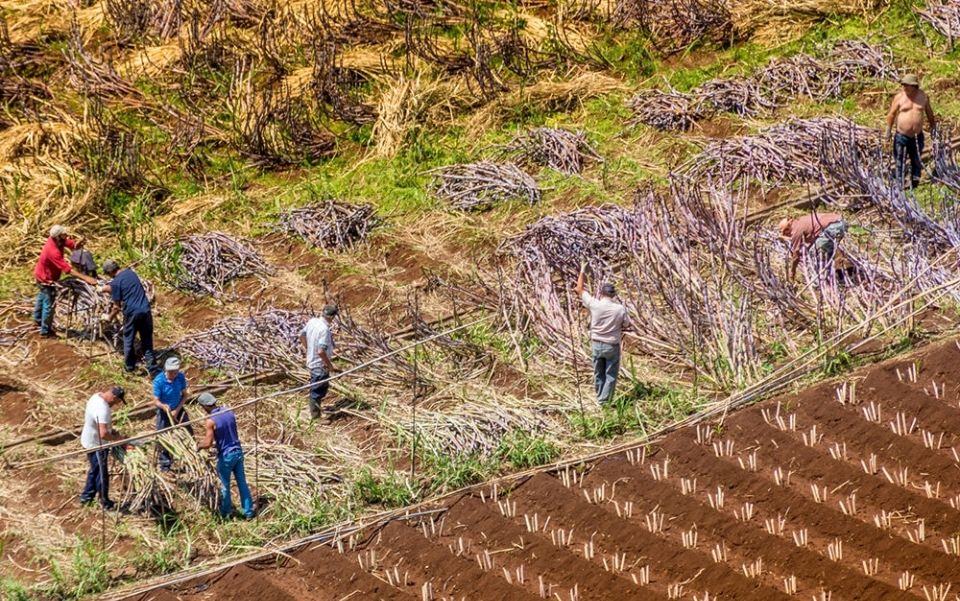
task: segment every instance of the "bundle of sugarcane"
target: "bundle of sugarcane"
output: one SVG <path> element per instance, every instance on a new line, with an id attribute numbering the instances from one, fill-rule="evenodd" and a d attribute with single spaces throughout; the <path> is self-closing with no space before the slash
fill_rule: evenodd
<path id="1" fill-rule="evenodd" d="M 810 119 L 793 119 L 785 123 L 765 129 L 759 134 L 710 141 L 705 148 L 679 168 L 678 172 L 699 181 L 726 183 L 747 179 L 760 183 L 764 187 L 812 180 L 816 180 L 821 173 L 820 148 L 823 139 L 827 136 L 842 136 L 850 142 L 865 148 L 871 144 L 879 144 L 881 140 L 879 130 L 864 127 L 844 118 L 827 117 Z"/>
<path id="2" fill-rule="evenodd" d="M 358 382 L 365 386 L 379 388 L 387 386 L 394 390 L 408 388 L 415 383 L 420 391 L 431 391 L 433 386 L 423 371 L 415 371 L 411 361 L 412 353 L 394 353 L 396 347 L 380 326 L 377 320 L 372 320 L 370 327 L 365 327 L 355 321 L 349 312 L 341 309 L 339 320 L 339 331 L 341 335 L 337 340 L 337 354 L 351 364 L 367 363 L 386 355 L 390 355 L 377 364 L 377 369 L 360 371 L 356 375 Z"/>
<path id="3" fill-rule="evenodd" d="M 573 131 L 557 128 L 539 127 L 514 138 L 502 151 L 507 154 L 516 154 L 522 162 L 551 168 L 566 174 L 576 174 L 581 173 L 587 160 L 602 162 L 602 159 L 590 145 L 583 131 Z"/>
<path id="4" fill-rule="evenodd" d="M 631 98 L 626 104 L 633 114 L 630 124 L 641 123 L 662 131 L 687 131 L 698 121 L 706 116 L 701 103 L 691 95 L 673 91 L 643 90 Z"/>
<path id="5" fill-rule="evenodd" d="M 186 428 L 178 428 L 164 433 L 156 438 L 156 443 L 168 452 L 173 459 L 176 470 L 176 480 L 187 493 L 199 506 L 214 511 L 219 509 L 220 486 L 215 464 L 210 454 L 197 449 L 197 444 L 192 434 Z"/>
<path id="6" fill-rule="evenodd" d="M 752 116 L 763 110 L 770 110 L 775 106 L 764 93 L 758 81 L 753 78 L 721 78 L 708 81 L 696 88 L 695 93 L 696 102 L 713 112 L 728 113 L 744 116 Z"/>
<path id="7" fill-rule="evenodd" d="M 271 273 L 272 269 L 256 251 L 246 241 L 234 238 L 222 232 L 210 232 L 203 234 L 186 236 L 161 249 L 161 259 L 166 263 L 167 273 L 172 285 L 179 289 L 196 294 L 218 297 L 223 295 L 225 286 L 234 280 L 253 275 L 260 276 Z"/>
<path id="8" fill-rule="evenodd" d="M 490 208 L 500 203 L 516 199 L 525 201 L 531 205 L 536 204 L 541 199 L 541 192 L 535 180 L 516 165 L 511 163 L 484 162 L 446 166 L 432 171 L 435 175 L 433 190 L 438 197 L 455 209 L 463 211 L 476 211 Z"/>
<path id="9" fill-rule="evenodd" d="M 159 469 L 155 458 L 152 453 L 141 447 L 136 447 L 129 450 L 123 451 L 121 464 L 124 478 L 124 487 L 121 497 L 121 503 L 134 513 L 162 513 L 173 506 L 174 488 L 169 480 Z"/>
<path id="10" fill-rule="evenodd" d="M 677 52 L 697 41 L 709 41 L 717 43 L 728 42 L 732 28 L 731 15 L 725 0 L 617 0 L 613 8 L 613 20 L 618 26 L 642 29 L 652 37 L 658 50 L 665 53 Z"/>
<path id="11" fill-rule="evenodd" d="M 109 312 L 112 302 L 109 296 L 99 291 L 99 284 L 95 286 L 73 277 L 67 277 L 56 283 L 57 295 L 54 306 L 55 322 L 59 324 L 67 331 L 72 332 L 88 340 L 102 340 L 118 350 L 122 348 L 122 324 L 117 320 L 106 322 L 101 321 L 101 316 Z M 154 288 L 149 280 L 141 279 L 148 300 L 152 302 L 154 295 Z"/>
<path id="12" fill-rule="evenodd" d="M 245 469 L 249 484 L 258 486 L 257 494 L 271 499 L 282 499 L 287 508 L 307 512 L 314 506 L 316 499 L 326 496 L 329 490 L 342 481 L 340 474 L 333 469 L 332 465 L 318 463 L 313 453 L 278 441 L 261 441 L 257 443 L 248 443 L 245 447 Z"/>
<path id="13" fill-rule="evenodd" d="M 304 368 L 303 351 L 300 347 L 299 336 L 304 324 L 311 318 L 311 313 L 305 309 L 296 311 L 271 308 L 251 315 L 224 318 L 206 330 L 186 336 L 176 344 L 176 348 L 198 359 L 205 367 L 223 370 L 234 375 L 240 375 L 268 371 L 282 372 L 305 381 L 308 376 Z"/>
<path id="14" fill-rule="evenodd" d="M 928 0 L 926 7 L 916 10 L 922 19 L 928 23 L 938 32 L 949 39 L 951 45 L 960 35 L 960 1 L 956 0 Z"/>
<path id="15" fill-rule="evenodd" d="M 374 216 L 374 208 L 371 204 L 354 205 L 332 200 L 328 200 L 299 208 L 282 211 L 276 229 L 300 236 L 316 247 L 328 250 L 344 250 L 365 239 L 369 232 L 377 225 L 379 220 Z"/>

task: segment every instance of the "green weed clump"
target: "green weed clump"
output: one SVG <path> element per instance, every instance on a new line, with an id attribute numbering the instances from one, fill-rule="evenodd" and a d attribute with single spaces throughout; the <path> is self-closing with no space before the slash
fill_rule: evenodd
<path id="1" fill-rule="evenodd" d="M 413 503 L 418 498 L 418 492 L 414 487 L 412 482 L 403 474 L 395 470 L 391 469 L 382 474 L 375 474 L 371 468 L 366 467 L 360 470 L 353 483 L 354 497 L 360 502 L 370 505 L 380 505 L 388 508 L 399 507 Z"/>
<path id="2" fill-rule="evenodd" d="M 40 591 L 40 598 L 49 599 L 56 601 L 68 601 L 99 593 L 107 589 L 111 583 L 108 565 L 108 556 L 106 552 L 100 550 L 91 540 L 81 540 L 74 551 L 70 569 L 65 572 L 62 567 L 56 564 L 51 565 L 50 570 L 51 582 Z"/>
<path id="3" fill-rule="evenodd" d="M 547 464 L 558 458 L 561 453 L 560 446 L 545 438 L 533 435 L 524 431 L 513 431 L 504 436 L 501 442 L 496 454 L 499 459 L 506 462 L 510 467 L 520 470 Z"/>

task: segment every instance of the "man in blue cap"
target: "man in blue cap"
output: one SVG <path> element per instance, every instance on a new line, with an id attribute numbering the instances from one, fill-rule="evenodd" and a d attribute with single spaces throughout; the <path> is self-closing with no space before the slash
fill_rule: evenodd
<path id="1" fill-rule="evenodd" d="M 184 374 L 180 371 L 181 365 L 180 359 L 176 357 L 170 357 L 165 361 L 164 371 L 156 376 L 153 381 L 153 389 L 154 403 L 157 408 L 157 414 L 156 429 L 159 431 L 177 424 L 189 421 L 189 417 L 183 405 L 188 393 L 188 383 Z M 169 471 L 172 464 L 172 458 L 166 450 L 161 447 L 159 451 L 159 464 L 162 471 Z M 192 429 L 188 424 L 187 429 L 192 434 Z"/>
<path id="2" fill-rule="evenodd" d="M 130 373 L 135 371 L 137 362 L 135 350 L 135 338 L 139 336 L 147 369 L 150 375 L 154 377 L 156 369 L 153 345 L 153 323 L 151 306 L 143 285 L 137 274 L 129 267 L 121 270 L 115 260 L 109 259 L 103 263 L 103 272 L 112 279 L 104 288 L 104 292 L 109 293 L 113 302 L 110 309 L 102 318 L 107 322 L 112 321 L 121 310 L 123 314 L 123 341 L 125 364 L 125 370 Z"/>
<path id="3" fill-rule="evenodd" d="M 203 393 L 197 398 L 197 402 L 209 416 L 205 421 L 205 436 L 198 445 L 198 449 L 207 449 L 216 444 L 217 458 L 217 469 L 221 483 L 221 492 L 220 515 L 228 518 L 232 512 L 231 491 L 230 487 L 231 475 L 236 479 L 243 515 L 248 519 L 254 517 L 254 506 L 253 499 L 246 480 L 244 468 L 244 454 L 239 439 L 235 414 L 232 409 L 225 407 L 218 407 L 216 398 L 211 393 Z"/>

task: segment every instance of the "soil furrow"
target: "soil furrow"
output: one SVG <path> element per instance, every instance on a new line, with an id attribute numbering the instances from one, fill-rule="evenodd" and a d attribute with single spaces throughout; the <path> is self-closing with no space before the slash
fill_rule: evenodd
<path id="1" fill-rule="evenodd" d="M 911 598 L 888 584 L 871 579 L 852 568 L 838 564 L 807 548 L 801 548 L 786 539 L 766 533 L 761 527 L 737 521 L 731 511 L 721 512 L 691 496 L 681 494 L 675 487 L 664 481 L 656 481 L 642 469 L 632 465 L 622 456 L 614 456 L 603 461 L 592 469 L 584 484 L 594 485 L 617 482 L 617 499 L 642 499 L 651 505 L 669 508 L 672 513 L 682 515 L 685 520 L 696 523 L 699 530 L 711 532 L 745 554 L 762 557 L 764 567 L 776 570 L 780 578 L 795 574 L 802 582 L 817 583 L 815 588 L 833 592 L 835 600 L 839 595 L 848 600 L 891 598 Z"/>
<path id="2" fill-rule="evenodd" d="M 391 570 L 396 566 L 401 579 L 406 579 L 407 586 L 400 589 L 412 592 L 419 597 L 422 586 L 428 582 L 432 583 L 434 597 L 450 596 L 459 599 L 500 599 L 533 600 L 538 598 L 519 587 L 512 586 L 497 574 L 482 571 L 476 561 L 455 555 L 445 546 L 426 539 L 420 530 L 398 522 L 391 522 L 380 531 L 366 547 L 375 550 L 382 559 L 380 567 Z"/>
<path id="3" fill-rule="evenodd" d="M 498 571 L 505 567 L 513 574 L 522 565 L 530 592 L 539 592 L 538 576 L 542 576 L 545 583 L 564 592 L 576 586 L 583 598 L 602 600 L 635 599 L 639 601 L 662 601 L 665 597 L 605 570 L 600 566 L 574 553 L 566 547 L 555 546 L 544 532 L 531 533 L 525 527 L 503 516 L 495 502 L 489 500 L 485 503 L 473 496 L 466 496 L 454 504 L 444 516 L 444 535 L 440 538 L 444 544 L 458 546 L 460 537 L 473 554 L 486 550 L 491 553 Z"/>
<path id="4" fill-rule="evenodd" d="M 574 528 L 583 534 L 596 532 L 596 541 L 602 547 L 632 556 L 648 555 L 652 568 L 669 574 L 679 582 L 694 578 L 687 588 L 700 590 L 722 598 L 744 600 L 752 599 L 769 601 L 789 598 L 784 593 L 758 584 L 735 572 L 725 565 L 715 563 L 703 553 L 672 544 L 631 523 L 589 503 L 572 491 L 566 488 L 556 479 L 539 473 L 511 493 L 509 498 L 530 513 L 536 512 L 541 516 L 550 516 L 553 524 L 568 528 Z"/>
<path id="5" fill-rule="evenodd" d="M 344 554 L 326 545 L 321 545 L 298 553 L 293 560 L 287 562 L 287 569 L 269 574 L 272 582 L 298 599 L 315 599 L 325 601 L 338 601 L 346 597 L 384 601 L 407 601 L 418 598 L 402 591 L 371 575 L 361 568 L 354 555 Z"/>
<path id="6" fill-rule="evenodd" d="M 687 439 L 668 437 L 659 447 L 670 456 L 672 466 L 688 470 L 705 484 L 720 485 L 742 497 L 754 499 L 753 503 L 763 506 L 772 512 L 791 516 L 792 521 L 801 523 L 828 538 L 840 538 L 849 546 L 868 556 L 876 557 L 897 572 L 908 571 L 931 582 L 939 582 L 947 575 L 957 574 L 957 565 L 954 559 L 932 549 L 889 535 L 850 516 L 844 515 L 836 506 L 820 504 L 776 485 L 765 477 L 745 471 L 704 451 Z"/>

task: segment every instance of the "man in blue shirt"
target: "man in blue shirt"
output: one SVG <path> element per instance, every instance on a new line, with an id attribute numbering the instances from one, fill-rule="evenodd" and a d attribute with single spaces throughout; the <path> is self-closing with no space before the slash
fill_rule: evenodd
<path id="1" fill-rule="evenodd" d="M 208 449 L 216 443 L 217 457 L 217 469 L 221 483 L 221 494 L 220 515 L 226 518 L 230 516 L 232 512 L 230 483 L 232 475 L 236 480 L 244 517 L 248 519 L 254 517 L 254 506 L 253 499 L 246 480 L 244 468 L 244 454 L 239 440 L 235 415 L 233 410 L 225 407 L 217 407 L 216 397 L 209 393 L 203 393 L 197 398 L 197 402 L 206 412 L 209 417 L 205 421 L 205 434 L 203 439 L 198 445 L 198 449 Z"/>
<path id="2" fill-rule="evenodd" d="M 137 274 L 130 268 L 120 270 L 116 261 L 109 259 L 103 265 L 104 273 L 111 278 L 111 282 L 105 287 L 105 291 L 109 291 L 113 303 L 108 313 L 102 318 L 109 322 L 123 309 L 123 339 L 125 366 L 127 372 L 135 372 L 137 360 L 135 348 L 135 338 L 139 336 L 147 369 L 152 377 L 156 371 L 153 343 L 153 323 L 151 307 L 142 283 Z"/>
<path id="3" fill-rule="evenodd" d="M 157 375 L 153 381 L 153 389 L 154 403 L 157 408 L 157 416 L 156 429 L 160 430 L 171 427 L 172 425 L 189 421 L 189 417 L 183 404 L 187 397 L 188 389 L 188 383 L 184 374 L 180 371 L 181 365 L 179 358 L 170 356 L 165 363 L 163 372 Z M 159 464 L 162 471 L 169 471 L 172 463 L 172 458 L 166 450 L 161 447 L 159 451 Z M 186 427 L 192 436 L 193 432 L 191 425 Z"/>

